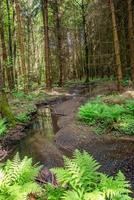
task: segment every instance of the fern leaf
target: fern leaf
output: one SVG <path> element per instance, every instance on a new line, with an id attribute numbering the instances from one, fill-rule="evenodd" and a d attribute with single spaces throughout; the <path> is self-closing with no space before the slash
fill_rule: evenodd
<path id="1" fill-rule="evenodd" d="M 82 199 L 78 194 L 76 191 L 66 191 L 61 199 L 66 200 L 82 200 Z"/>
<path id="2" fill-rule="evenodd" d="M 105 197 L 102 192 L 96 191 L 94 191 L 90 193 L 86 193 L 84 196 L 84 200 L 106 200 Z"/>

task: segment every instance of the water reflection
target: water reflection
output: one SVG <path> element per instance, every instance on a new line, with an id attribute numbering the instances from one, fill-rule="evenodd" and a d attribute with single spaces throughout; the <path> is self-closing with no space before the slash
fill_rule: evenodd
<path id="1" fill-rule="evenodd" d="M 53 139 L 54 135 L 58 129 L 57 124 L 57 116 L 56 116 L 51 112 L 51 108 L 49 107 L 43 107 L 38 110 L 37 118 L 34 120 L 32 124 L 27 131 L 27 137 L 18 144 L 16 150 L 17 151 L 19 152 L 21 157 L 25 156 L 26 155 L 32 157 L 35 162 L 39 162 L 49 167 L 55 163 L 55 166 L 61 165 L 62 163 L 62 156 L 60 152 L 57 148 L 53 142 Z"/>

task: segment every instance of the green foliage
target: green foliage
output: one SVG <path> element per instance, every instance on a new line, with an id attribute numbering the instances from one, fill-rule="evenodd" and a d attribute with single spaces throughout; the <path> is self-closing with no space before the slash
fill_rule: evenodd
<path id="1" fill-rule="evenodd" d="M 18 92 L 14 92 L 13 95 L 15 97 L 19 99 L 26 99 L 30 101 L 32 101 L 35 97 L 35 95 L 31 93 L 32 94 L 26 94 L 22 91 L 16 91 Z"/>
<path id="2" fill-rule="evenodd" d="M 90 123 L 98 121 L 104 122 L 106 121 L 108 122 L 112 122 L 118 119 L 118 118 L 121 114 L 125 112 L 125 108 L 124 110 L 123 106 L 117 105 L 112 105 L 110 106 L 100 101 L 92 101 L 91 103 L 87 103 L 86 105 L 80 107 L 79 112 L 79 117 L 80 119 L 84 119 L 87 122 L 92 122 Z"/>
<path id="3" fill-rule="evenodd" d="M 16 91 L 18 92 L 13 92 L 13 96 L 19 99 L 25 98 L 25 93 L 22 91 Z"/>
<path id="4" fill-rule="evenodd" d="M 131 112 L 134 116 L 134 100 L 128 100 L 125 102 L 125 106 L 127 110 L 131 115 Z"/>
<path id="5" fill-rule="evenodd" d="M 28 195 L 32 193 L 33 194 L 37 194 L 41 192 L 41 188 L 39 186 L 34 180 L 38 173 L 40 169 L 40 167 L 32 165 L 32 159 L 26 157 L 21 161 L 18 154 L 16 154 L 16 155 L 12 161 L 8 160 L 5 165 L 0 167 L 0 199 L 3 200 L 26 200 L 28 199 Z"/>
<path id="6" fill-rule="evenodd" d="M 106 175 L 102 173 L 98 172 L 100 165 L 86 152 L 81 153 L 80 151 L 76 150 L 74 154 L 72 159 L 71 159 L 64 157 L 65 164 L 65 168 L 57 168 L 52 170 L 56 175 L 59 184 L 58 188 L 51 185 L 50 184 L 46 186 L 46 189 L 48 200 L 82 200 L 132 200 L 129 196 L 130 192 L 130 185 L 125 179 L 124 175 L 120 172 L 117 174 L 115 178 L 111 177 L 109 177 Z"/>
<path id="7" fill-rule="evenodd" d="M 20 113 L 16 118 L 19 122 L 25 123 L 29 121 L 30 119 L 30 118 L 26 112 L 22 112 L 24 113 Z"/>
<path id="8" fill-rule="evenodd" d="M 122 103 L 122 105 L 104 103 L 101 98 L 99 98 L 95 100 L 87 103 L 79 108 L 78 117 L 78 119 L 84 122 L 93 126 L 96 133 L 101 134 L 109 131 L 115 129 L 121 133 L 126 134 L 134 134 L 134 109 L 134 100 L 127 100 Z"/>
<path id="9" fill-rule="evenodd" d="M 122 116 L 120 120 L 118 122 L 115 128 L 120 132 L 128 135 L 134 135 L 134 117 L 130 115 L 126 115 Z"/>
<path id="10" fill-rule="evenodd" d="M 5 121 L 6 123 L 5 119 L 0 119 L 0 136 L 2 136 L 6 134 L 7 127 Z"/>

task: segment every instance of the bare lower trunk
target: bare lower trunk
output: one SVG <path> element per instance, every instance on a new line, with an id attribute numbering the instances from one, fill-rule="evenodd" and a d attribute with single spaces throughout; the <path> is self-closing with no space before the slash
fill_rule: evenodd
<path id="1" fill-rule="evenodd" d="M 134 87 L 134 34 L 133 19 L 132 4 L 132 0 L 128 0 L 128 31 L 129 41 L 130 55 L 131 71 L 131 77 L 133 84 Z"/>
<path id="2" fill-rule="evenodd" d="M 10 78 L 10 88 L 13 89 L 15 85 L 14 80 L 14 76 L 13 61 L 13 57 L 12 42 L 12 37 L 11 24 L 10 9 L 10 7 L 9 0 L 6 0 L 7 9 L 8 19 L 8 37 L 9 51 L 9 64 Z"/>
<path id="3" fill-rule="evenodd" d="M 44 39 L 45 55 L 45 62 L 46 78 L 46 87 L 47 89 L 51 89 L 52 85 L 51 71 L 50 60 L 50 56 L 49 41 L 48 26 L 48 0 L 42 0 L 42 10 L 43 16 L 44 32 Z"/>
<path id="4" fill-rule="evenodd" d="M 84 1 L 82 0 L 82 14 L 83 24 L 84 38 L 84 44 L 85 58 L 85 66 L 86 78 L 86 82 L 90 81 L 89 80 L 89 51 L 87 37 L 86 25 L 86 21 L 85 10 Z"/>
<path id="5" fill-rule="evenodd" d="M 17 21 L 17 33 L 19 48 L 20 53 L 21 65 L 23 73 L 24 81 L 23 80 L 24 84 L 24 91 L 27 92 L 28 90 L 28 84 L 27 71 L 25 59 L 25 54 L 24 39 L 24 32 L 22 24 L 21 10 L 20 5 L 18 0 L 14 0 L 15 4 L 15 8 Z"/>
<path id="6" fill-rule="evenodd" d="M 61 15 L 59 11 L 59 7 L 58 0 L 55 0 L 54 3 L 54 8 L 55 22 L 56 26 L 55 24 L 56 29 L 57 43 L 57 53 L 58 57 L 59 73 L 59 86 L 62 86 L 63 84 L 63 67 L 62 52 L 62 42 L 61 27 Z"/>
<path id="7" fill-rule="evenodd" d="M 121 84 L 123 76 L 122 75 L 122 71 L 121 60 L 120 51 L 120 47 L 118 33 L 116 20 L 115 9 L 113 0 L 110 0 L 110 5 L 112 16 L 113 33 L 114 41 L 115 57 L 116 61 L 117 71 L 117 88 L 120 92 L 121 88 Z"/>

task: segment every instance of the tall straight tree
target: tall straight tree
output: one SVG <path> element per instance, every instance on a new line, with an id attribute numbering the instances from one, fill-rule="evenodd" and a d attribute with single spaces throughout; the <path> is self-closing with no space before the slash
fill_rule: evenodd
<path id="1" fill-rule="evenodd" d="M 56 32 L 57 40 L 57 54 L 58 58 L 59 72 L 59 86 L 62 86 L 63 84 L 63 67 L 62 52 L 62 37 L 61 22 L 61 14 L 59 10 L 59 0 L 54 0 L 54 4 L 53 7 L 54 11 L 55 23 Z"/>
<path id="2" fill-rule="evenodd" d="M 24 90 L 26 93 L 28 90 L 28 84 L 27 69 L 26 64 L 25 53 L 24 38 L 24 33 L 22 21 L 22 16 L 21 12 L 20 3 L 18 0 L 13 0 L 15 4 L 15 8 L 17 23 L 17 35 L 19 47 L 20 54 L 21 66 L 23 74 Z"/>
<path id="3" fill-rule="evenodd" d="M 120 50 L 119 36 L 118 35 L 117 24 L 116 19 L 115 8 L 113 0 L 110 0 L 110 6 L 112 17 L 113 32 L 114 44 L 115 56 L 116 60 L 117 72 L 117 87 L 120 92 L 121 88 L 121 83 L 123 78 L 122 73 L 121 59 Z"/>
<path id="4" fill-rule="evenodd" d="M 13 89 L 15 85 L 14 80 L 14 76 L 13 61 L 13 56 L 12 41 L 12 36 L 11 23 L 10 8 L 10 4 L 9 0 L 6 0 L 7 11 L 8 23 L 8 39 L 9 53 L 9 63 L 10 77 L 11 81 L 10 79 L 10 88 Z"/>
<path id="5" fill-rule="evenodd" d="M 130 54 L 131 70 L 131 77 L 133 84 L 134 87 L 134 34 L 133 19 L 133 13 L 132 9 L 133 11 L 132 4 L 132 0 L 127 0 L 128 4 L 128 30 L 129 42 L 129 46 L 130 50 L 129 48 L 130 53 L 128 54 Z"/>
<path id="6" fill-rule="evenodd" d="M 41 0 L 42 4 L 42 11 L 43 17 L 44 33 L 44 39 L 45 55 L 45 63 L 46 79 L 46 87 L 47 89 L 51 89 L 52 85 L 51 69 L 50 60 L 50 56 L 49 41 L 48 22 L 48 0 Z"/>
<path id="7" fill-rule="evenodd" d="M 86 82 L 90 81 L 89 80 L 89 54 L 88 41 L 87 37 L 86 22 L 86 10 L 85 9 L 87 5 L 84 4 L 84 0 L 82 0 L 81 4 L 82 14 L 83 29 L 84 35 L 84 42 L 85 56 L 85 66 L 86 78 Z"/>
<path id="8" fill-rule="evenodd" d="M 1 38 L 2 52 L 2 64 L 0 60 L 0 113 L 2 117 L 8 119 L 8 120 L 10 123 L 15 124 L 15 120 L 10 108 L 10 107 L 8 103 L 6 95 L 4 90 L 5 84 L 5 69 L 7 61 L 7 55 L 5 41 L 4 34 L 3 17 L 2 13 L 3 9 L 2 3 L 0 0 L 0 34 Z"/>
<path id="9" fill-rule="evenodd" d="M 9 88 L 12 89 L 12 80 L 10 71 L 10 67 L 8 70 L 8 56 L 5 37 L 4 21 L 4 16 L 3 9 L 4 11 L 3 3 L 4 2 L 0 1 L 0 37 L 1 39 L 2 53 L 3 69 L 3 73 L 4 77 L 5 77 L 5 73 L 7 75 L 8 83 Z M 6 79 L 4 78 L 3 82 L 4 80 L 4 83 L 6 83 Z"/>

